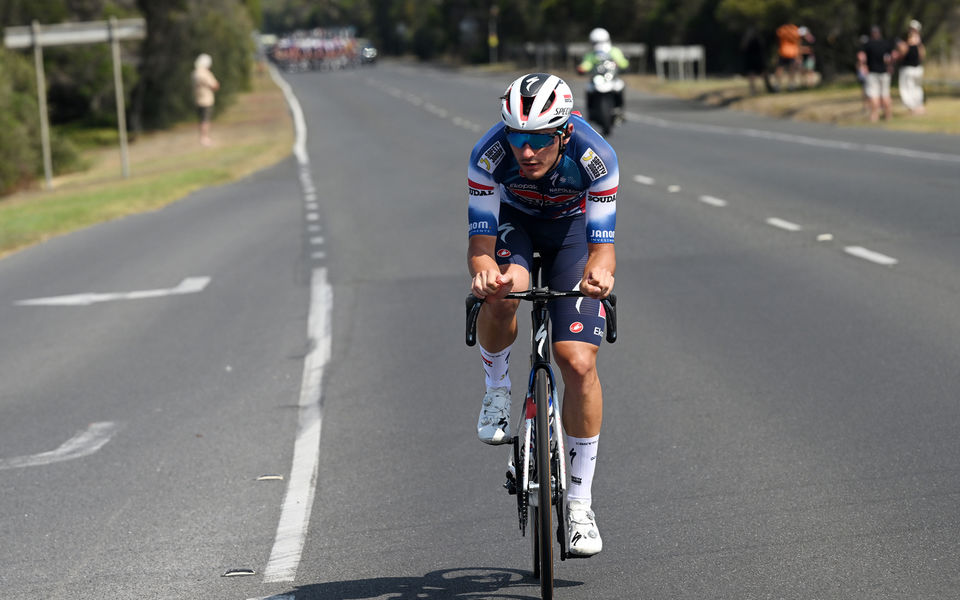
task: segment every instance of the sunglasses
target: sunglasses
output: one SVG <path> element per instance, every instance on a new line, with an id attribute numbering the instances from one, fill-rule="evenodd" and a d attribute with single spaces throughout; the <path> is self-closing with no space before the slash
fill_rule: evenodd
<path id="1" fill-rule="evenodd" d="M 529 145 L 533 150 L 539 150 L 553 143 L 554 138 L 563 134 L 563 130 L 558 130 L 552 133 L 530 133 L 507 130 L 506 136 L 510 144 L 517 148 L 521 148 L 525 145 Z"/>

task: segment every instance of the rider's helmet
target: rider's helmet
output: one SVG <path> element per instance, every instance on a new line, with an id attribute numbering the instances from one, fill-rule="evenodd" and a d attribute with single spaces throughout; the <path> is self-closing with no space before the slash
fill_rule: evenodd
<path id="1" fill-rule="evenodd" d="M 518 78 L 510 84 L 501 99 L 501 118 L 508 128 L 520 130 L 536 130 L 554 127 L 561 128 L 569 118 L 574 101 L 571 89 L 563 80 L 556 76 L 544 73 L 531 73 Z"/>
<path id="2" fill-rule="evenodd" d="M 596 44 L 609 43 L 611 40 L 609 32 L 606 29 L 597 27 L 599 28 L 595 28 L 590 32 L 589 37 L 591 43 Z"/>

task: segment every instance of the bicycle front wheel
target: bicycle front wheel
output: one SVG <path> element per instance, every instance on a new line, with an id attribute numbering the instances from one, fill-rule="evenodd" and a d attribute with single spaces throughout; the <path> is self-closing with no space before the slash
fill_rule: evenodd
<path id="1" fill-rule="evenodd" d="M 539 575 L 541 586 L 541 596 L 543 600 L 553 600 L 553 582 L 552 503 L 549 426 L 548 422 L 550 381 L 546 371 L 541 369 L 537 372 L 535 382 L 535 400 L 537 409 L 536 420 L 536 473 L 539 484 L 537 505 L 533 514 L 534 530 L 533 534 L 534 554 L 534 576 Z"/>

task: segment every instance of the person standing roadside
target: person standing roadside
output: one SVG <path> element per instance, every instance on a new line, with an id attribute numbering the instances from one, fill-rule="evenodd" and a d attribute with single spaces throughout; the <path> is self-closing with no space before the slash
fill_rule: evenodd
<path id="1" fill-rule="evenodd" d="M 778 92 L 782 90 L 782 77 L 785 69 L 789 79 L 788 90 L 796 89 L 796 82 L 800 65 L 799 61 L 800 55 L 800 36 L 799 29 L 795 24 L 787 23 L 779 27 L 776 31 L 778 42 L 778 62 L 775 72 L 776 83 Z"/>
<path id="2" fill-rule="evenodd" d="M 897 53 L 900 60 L 900 67 L 898 77 L 899 91 L 902 102 L 912 114 L 924 114 L 924 91 L 922 85 L 924 71 L 923 62 L 925 58 L 925 47 L 922 41 L 920 33 L 922 27 L 920 22 L 913 19 L 910 23 L 906 41 L 899 40 L 897 44 Z"/>
<path id="3" fill-rule="evenodd" d="M 210 69 L 212 65 L 212 59 L 208 54 L 202 53 L 195 59 L 195 67 L 191 76 L 194 92 L 194 97 L 198 112 L 200 143 L 204 146 L 213 145 L 210 136 L 210 124 L 215 98 L 215 92 L 219 90 L 220 84 Z"/>
<path id="4" fill-rule="evenodd" d="M 892 115 L 890 88 L 893 46 L 890 41 L 883 38 L 880 26 L 874 25 L 871 29 L 870 38 L 862 47 L 858 54 L 859 65 L 866 68 L 866 77 L 865 90 L 870 106 L 870 122 L 877 122 L 882 108 L 884 118 L 889 120 Z"/>

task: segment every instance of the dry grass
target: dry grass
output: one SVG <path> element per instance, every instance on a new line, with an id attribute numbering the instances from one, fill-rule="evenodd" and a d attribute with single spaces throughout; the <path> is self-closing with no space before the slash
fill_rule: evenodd
<path id="1" fill-rule="evenodd" d="M 764 93 L 762 81 L 757 83 L 760 93 L 751 96 L 748 79 L 741 77 L 713 78 L 697 81 L 661 81 L 652 75 L 627 75 L 625 78 L 631 88 L 658 94 L 691 99 L 714 105 L 723 105 L 732 109 L 759 113 L 775 117 L 852 126 L 859 126 L 933 133 L 960 134 L 960 88 L 951 95 L 949 87 L 931 84 L 924 115 L 912 115 L 899 101 L 896 89 L 893 90 L 893 119 L 871 124 L 863 105 L 860 88 L 851 77 L 849 82 L 774 94 Z M 960 67 L 943 69 L 936 65 L 929 65 L 925 76 L 928 81 L 960 81 Z"/>
<path id="2" fill-rule="evenodd" d="M 140 136 L 129 148 L 130 178 L 122 179 L 120 154 L 117 146 L 88 151 L 83 158 L 92 166 L 84 171 L 55 178 L 53 191 L 30 190 L 0 199 L 0 256 L 55 236 L 100 222 L 159 208 L 177 200 L 200 188 L 235 181 L 281 160 L 289 154 L 293 139 L 292 123 L 282 94 L 272 81 L 265 69 L 258 69 L 254 75 L 252 91 L 239 96 L 233 105 L 214 120 L 212 127 L 213 147 L 200 146 L 196 124 L 184 124 L 167 131 Z"/>

